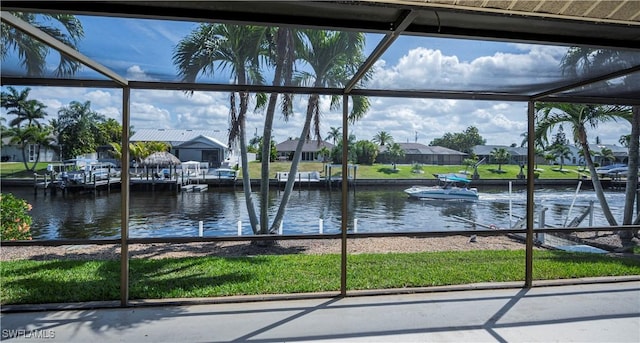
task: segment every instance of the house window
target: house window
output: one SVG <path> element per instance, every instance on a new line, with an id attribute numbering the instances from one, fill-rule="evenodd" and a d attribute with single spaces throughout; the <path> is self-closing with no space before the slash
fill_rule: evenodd
<path id="1" fill-rule="evenodd" d="M 35 162 L 36 160 L 37 155 L 38 151 L 38 145 L 34 144 L 29 144 L 28 147 L 28 161 L 31 162 Z"/>

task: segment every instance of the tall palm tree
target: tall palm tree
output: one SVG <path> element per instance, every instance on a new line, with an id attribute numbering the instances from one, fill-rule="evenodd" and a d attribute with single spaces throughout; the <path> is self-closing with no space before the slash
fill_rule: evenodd
<path id="1" fill-rule="evenodd" d="M 21 126 L 25 121 L 28 127 L 34 125 L 39 126 L 42 124 L 38 121 L 48 116 L 45 110 L 46 106 L 38 100 L 33 99 L 29 99 L 30 88 L 26 88 L 21 91 L 17 91 L 15 88 L 8 86 L 8 92 L 1 92 L 1 106 L 8 110 L 7 114 L 16 116 L 9 123 L 10 126 Z"/>
<path id="2" fill-rule="evenodd" d="M 263 51 L 266 40 L 267 29 L 263 27 L 244 25 L 202 24 L 179 42 L 174 51 L 173 60 L 184 82 L 194 82 L 199 75 L 213 75 L 216 70 L 228 69 L 237 84 L 260 84 L 264 83 L 259 69 L 261 52 Z M 246 116 L 249 104 L 249 92 L 242 91 L 238 93 L 240 105 L 236 105 L 236 93 L 230 93 L 230 107 L 231 127 L 229 137 L 229 146 L 239 141 L 242 169 L 243 188 L 250 224 L 254 233 L 260 232 L 252 196 L 247 156 L 246 129 Z M 258 97 L 257 106 L 264 106 L 264 97 Z"/>
<path id="3" fill-rule="evenodd" d="M 0 55 L 3 61 L 7 57 L 10 51 L 15 51 L 19 57 L 23 66 L 26 68 L 27 75 L 33 77 L 43 76 L 45 74 L 46 58 L 50 50 L 48 46 L 41 42 L 7 24 L 2 22 L 1 27 L 2 47 L 0 50 Z M 67 14 L 37 14 L 22 12 L 12 12 L 13 15 L 27 22 L 58 40 L 77 50 L 77 44 L 84 35 L 84 31 L 81 23 L 75 16 Z M 81 67 L 80 63 L 70 58 L 62 53 L 55 71 L 56 76 L 71 76 Z M 50 25 L 56 23 L 58 25 Z"/>
<path id="4" fill-rule="evenodd" d="M 562 60 L 561 65 L 563 72 L 572 75 L 577 75 L 581 73 L 590 73 L 595 70 L 600 69 L 604 74 L 609 67 L 619 68 L 626 68 L 640 64 L 640 58 L 637 54 L 630 50 L 624 50 L 598 49 L 579 47 L 572 47 Z M 640 167 L 640 106 L 632 106 L 632 117 L 630 118 L 631 130 L 628 148 L 629 148 L 629 159 L 628 163 L 629 171 L 627 177 L 625 196 L 625 203 L 623 219 L 623 225 L 628 225 L 632 223 L 634 206 L 638 185 L 638 170 Z M 640 82 L 640 75 L 633 73 L 623 78 L 622 81 L 610 86 L 631 90 Z M 630 238 L 627 231 L 618 233 L 624 238 Z M 640 215 L 638 215 L 635 220 L 634 224 L 640 224 Z M 638 235 L 640 231 L 636 230 L 635 234 Z"/>
<path id="5" fill-rule="evenodd" d="M 274 75 L 272 84 L 276 86 L 283 85 L 288 86 L 292 84 L 294 66 L 296 58 L 296 47 L 300 38 L 299 32 L 287 27 L 280 27 L 276 29 L 271 29 L 267 31 L 266 48 L 262 53 L 267 56 L 267 60 L 274 68 Z M 271 93 L 268 102 L 263 131 L 264 138 L 262 143 L 261 158 L 260 216 L 258 234 L 265 234 L 269 233 L 269 216 L 268 209 L 270 201 L 270 194 L 269 190 L 270 162 L 271 150 L 274 145 L 272 140 L 273 128 L 273 123 L 279 94 L 275 93 Z M 286 122 L 292 113 L 292 94 L 281 94 L 281 111 Z M 257 241 L 262 244 L 267 242 Z"/>
<path id="6" fill-rule="evenodd" d="M 573 137 L 575 142 L 580 145 L 584 153 L 585 161 L 591 175 L 593 186 L 605 217 L 611 226 L 616 226 L 617 222 L 613 216 L 606 200 L 602 186 L 596 171 L 595 167 L 589 147 L 587 133 L 587 128 L 596 128 L 599 123 L 610 121 L 614 121 L 620 118 L 630 118 L 631 113 L 628 107 L 581 104 L 555 103 L 537 103 L 536 114 L 538 120 L 536 130 L 536 137 L 547 137 L 553 128 L 564 123 L 568 124 L 572 126 Z"/>
<path id="7" fill-rule="evenodd" d="M 35 159 L 32 166 L 32 170 L 36 170 L 35 169 L 40 160 L 42 149 L 53 149 L 55 146 L 55 139 L 52 134 L 53 128 L 47 125 L 40 127 L 36 127 L 32 134 L 32 141 L 36 146 L 36 154 Z"/>
<path id="8" fill-rule="evenodd" d="M 300 31 L 303 36 L 296 50 L 299 59 L 308 65 L 308 70 L 300 72 L 297 79 L 300 84 L 313 87 L 343 87 L 357 71 L 364 60 L 363 52 L 365 43 L 365 36 L 361 33 L 305 29 Z M 304 143 L 311 135 L 311 130 L 313 125 L 313 136 L 320 141 L 320 94 L 310 94 L 308 101 L 305 121 L 296 147 L 280 205 L 269 232 L 274 232 L 278 229 L 283 217 L 292 190 L 301 156 Z M 362 117 L 369 107 L 369 100 L 365 97 L 355 96 L 351 98 L 353 103 L 349 118 L 352 122 Z M 330 105 L 330 109 L 335 109 L 341 104 L 341 96 L 332 96 Z M 364 81 L 371 75 L 366 75 Z"/>
<path id="9" fill-rule="evenodd" d="M 342 128 L 340 127 L 330 127 L 330 129 L 326 138 L 324 139 L 327 140 L 332 140 L 334 146 L 335 146 L 337 141 L 341 139 L 342 132 Z"/>
<path id="10" fill-rule="evenodd" d="M 384 146 L 393 143 L 394 141 L 393 137 L 388 133 L 385 131 L 380 131 L 373 137 L 372 141 L 379 144 L 380 146 Z"/>

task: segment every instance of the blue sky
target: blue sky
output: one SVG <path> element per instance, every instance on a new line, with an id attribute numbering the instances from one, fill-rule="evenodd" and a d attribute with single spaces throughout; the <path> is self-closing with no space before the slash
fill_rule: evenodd
<path id="1" fill-rule="evenodd" d="M 375 65 L 375 75 L 368 87 L 384 89 L 420 89 L 487 90 L 538 83 L 552 82 L 558 75 L 558 63 L 566 51 L 566 47 L 562 47 L 434 38 L 400 37 Z M 397 142 L 415 142 L 426 144 L 448 132 L 461 132 L 470 126 L 476 126 L 488 144 L 504 145 L 521 144 L 521 134 L 526 131 L 526 103 L 510 102 L 426 99 L 370 98 L 372 106 L 364 118 L 349 129 L 359 139 L 370 139 L 381 130 L 391 134 Z M 194 23 L 90 17 L 81 16 L 86 36 L 79 45 L 81 52 L 129 79 L 142 80 L 164 80 L 176 78 L 176 72 L 171 59 L 173 47 L 185 36 L 198 25 Z M 137 128 L 216 129 L 226 130 L 228 126 L 228 93 L 196 92 L 191 96 L 175 91 L 134 91 L 131 98 L 132 125 Z M 92 109 L 120 121 L 121 117 L 121 91 L 110 89 L 31 87 L 31 97 L 46 103 L 48 113 L 54 118 L 61 106 L 66 106 L 72 101 L 91 101 Z M 295 100 L 295 116 L 287 122 L 278 116 L 274 133 L 276 141 L 298 136 L 306 106 L 306 96 L 298 96 Z M 597 135 L 605 144 L 617 144 L 620 135 L 629 133 L 628 123 L 619 122 L 601 126 L 589 135 L 592 142 Z M 323 98 L 321 104 L 322 121 L 321 134 L 326 136 L 331 127 L 341 127 L 341 110 L 330 110 L 328 98 Z M 262 134 L 263 112 L 249 114 L 247 125 L 251 137 L 255 132 Z M 381 35 L 368 35 L 367 40 L 367 53 L 373 49 L 380 39 Z M 54 52 L 50 58 L 54 64 L 57 57 Z M 230 82 L 224 76 L 217 82 Z"/>

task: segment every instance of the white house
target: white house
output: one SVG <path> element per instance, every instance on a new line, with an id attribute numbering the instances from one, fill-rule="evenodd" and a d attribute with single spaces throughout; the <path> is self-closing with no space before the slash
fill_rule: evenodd
<path id="1" fill-rule="evenodd" d="M 227 132 L 219 130 L 192 130 L 170 129 L 137 129 L 130 139 L 131 142 L 164 142 L 170 144 L 172 153 L 182 161 L 190 161 L 207 162 L 208 166 L 212 168 L 217 168 L 224 164 L 232 166 L 239 162 L 237 148 L 229 147 L 226 143 L 228 140 Z"/>

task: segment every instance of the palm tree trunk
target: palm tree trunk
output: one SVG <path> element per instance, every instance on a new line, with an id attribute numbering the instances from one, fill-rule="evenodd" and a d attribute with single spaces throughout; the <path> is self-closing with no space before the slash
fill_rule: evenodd
<path id="1" fill-rule="evenodd" d="M 640 148 L 639 144 L 640 136 L 640 106 L 633 106 L 633 116 L 631 122 L 631 135 L 629 145 L 629 156 L 627 178 L 625 197 L 625 203 L 623 219 L 623 225 L 628 225 L 632 224 L 633 219 L 634 201 L 636 198 L 638 191 L 638 173 L 640 154 Z M 634 232 L 626 231 L 621 232 L 621 237 L 629 238 L 630 239 L 632 235 L 638 235 L 638 229 Z M 640 219 L 640 214 L 637 215 Z"/>
<path id="2" fill-rule="evenodd" d="M 269 192 L 270 159 L 273 123 L 278 94 L 273 92 L 270 96 L 269 103 L 267 108 L 263 133 L 261 171 L 260 194 L 260 229 L 259 234 L 268 234 L 269 219 L 268 214 Z"/>
<path id="3" fill-rule="evenodd" d="M 271 227 L 269 231 L 275 232 L 279 227 L 284 215 L 285 209 L 291 194 L 295 181 L 299 163 L 301 158 L 303 145 L 309 133 L 313 114 L 318 105 L 319 99 L 319 94 L 312 94 L 309 99 L 305 121 L 303 128 L 298 141 L 291 165 L 288 177 L 283 194 L 281 202 Z"/>
<path id="4" fill-rule="evenodd" d="M 257 216 L 253 202 L 251 187 L 251 182 L 249 173 L 248 156 L 248 151 L 246 141 L 246 116 L 248 105 L 248 100 L 249 94 L 246 92 L 240 92 L 240 109 L 238 118 L 239 124 L 239 138 L 241 159 L 242 171 L 243 187 L 248 214 L 251 227 L 254 234 L 258 233 L 260 231 L 258 223 Z"/>
<path id="5" fill-rule="evenodd" d="M 604 191 L 595 168 L 591 155 L 586 137 L 586 131 L 583 125 L 578 128 L 579 134 L 579 141 L 583 149 L 584 153 L 585 161 L 589 169 L 591 176 L 592 184 L 597 197 L 604 215 L 608 222 L 610 226 L 617 226 L 617 222 L 612 214 L 605 196 Z"/>
<path id="6" fill-rule="evenodd" d="M 24 143 L 21 150 L 23 161 L 23 163 L 25 167 L 25 170 L 30 171 L 32 171 L 33 170 L 28 167 L 28 163 L 26 155 L 26 150 L 28 146 L 28 144 L 26 147 Z"/>
<path id="7" fill-rule="evenodd" d="M 260 214 L 261 234 L 267 234 L 269 225 L 268 209 L 269 199 L 269 185 L 270 165 L 271 147 L 274 117 L 278 98 L 278 93 L 271 93 L 265 119 L 265 124 L 263 132 L 262 160 L 260 198 Z M 293 50 L 292 31 L 290 28 L 280 27 L 277 31 L 276 49 L 277 47 L 275 69 L 273 81 L 273 85 L 281 85 L 285 69 L 288 69 L 286 75 L 290 76 L 292 67 L 294 57 L 291 53 Z M 287 77 L 284 81 L 285 84 L 290 84 L 290 77 Z"/>

